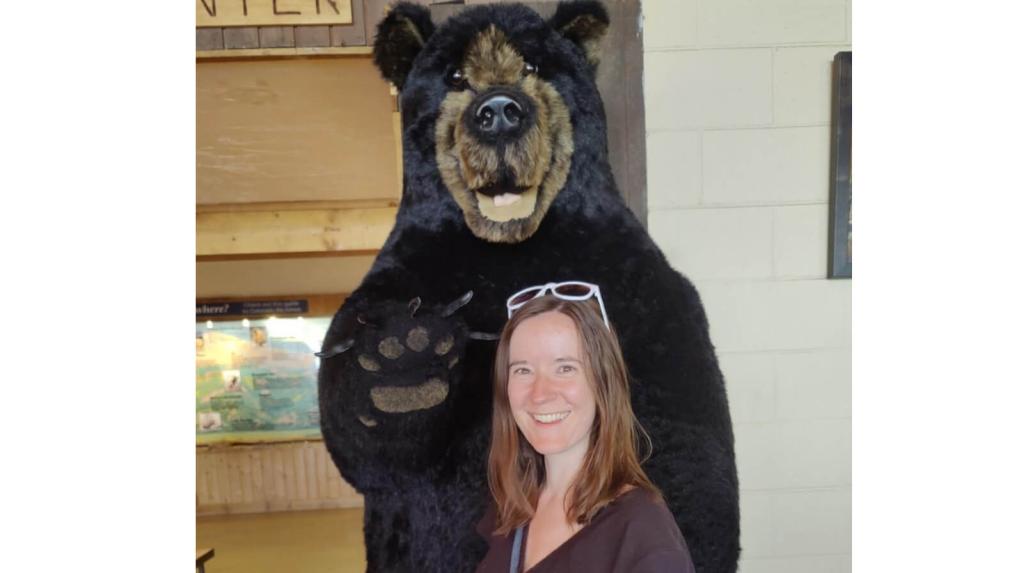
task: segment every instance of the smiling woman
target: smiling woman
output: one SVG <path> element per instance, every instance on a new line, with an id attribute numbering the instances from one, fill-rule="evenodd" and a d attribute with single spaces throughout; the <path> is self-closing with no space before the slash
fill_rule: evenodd
<path id="1" fill-rule="evenodd" d="M 554 288 L 522 305 L 508 305 L 515 310 L 501 336 L 494 365 L 492 438 L 488 475 L 494 502 L 477 529 L 489 542 L 489 551 L 477 571 L 531 571 L 536 573 L 578 569 L 593 572 L 621 572 L 694 571 L 686 544 L 659 491 L 639 465 L 637 439 L 643 432 L 631 409 L 628 376 L 616 335 L 603 317 L 595 285 L 590 285 L 588 300 L 561 299 Z"/>

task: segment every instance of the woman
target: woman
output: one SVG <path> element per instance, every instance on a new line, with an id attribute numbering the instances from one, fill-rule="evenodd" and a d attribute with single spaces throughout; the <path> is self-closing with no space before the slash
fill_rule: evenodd
<path id="1" fill-rule="evenodd" d="M 683 537 L 657 489 L 641 469 L 636 450 L 637 422 L 631 410 L 628 377 L 618 342 L 610 327 L 597 286 L 576 281 L 532 287 L 516 294 L 506 302 L 511 316 L 500 338 L 494 366 L 493 431 L 487 476 L 494 501 L 477 529 L 489 542 L 489 550 L 477 572 L 543 573 L 569 571 L 626 573 L 693 572 L 693 566 Z"/>

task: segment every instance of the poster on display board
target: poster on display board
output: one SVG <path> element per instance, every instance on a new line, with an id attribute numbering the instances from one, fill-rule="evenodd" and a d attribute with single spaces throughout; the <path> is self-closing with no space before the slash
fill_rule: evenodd
<path id="1" fill-rule="evenodd" d="M 196 444 L 269 442 L 321 438 L 317 390 L 318 358 L 313 355 L 321 346 L 330 321 L 324 317 L 270 317 L 262 319 L 209 318 L 197 311 L 196 333 Z"/>

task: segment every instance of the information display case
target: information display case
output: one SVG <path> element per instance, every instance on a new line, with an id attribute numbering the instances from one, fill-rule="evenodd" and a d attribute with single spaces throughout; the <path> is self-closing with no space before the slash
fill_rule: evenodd
<path id="1" fill-rule="evenodd" d="M 217 443 L 259 443 L 314 439 L 321 439 L 317 390 L 318 358 L 313 355 L 320 348 L 329 324 L 330 318 L 301 316 L 250 318 L 233 317 L 203 318 L 199 307 L 196 322 L 196 436 L 198 445 Z"/>

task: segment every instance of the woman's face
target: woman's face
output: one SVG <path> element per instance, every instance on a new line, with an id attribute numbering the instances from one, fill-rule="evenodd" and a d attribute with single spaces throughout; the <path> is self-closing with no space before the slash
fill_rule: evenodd
<path id="1" fill-rule="evenodd" d="M 570 317 L 557 311 L 550 311 L 529 318 L 520 323 L 510 339 L 509 353 L 508 398 L 516 424 L 534 449 L 542 455 L 554 455 L 578 448 L 586 449 L 596 410 L 596 406 L 589 373 L 583 360 L 583 350 L 577 329 Z"/>

